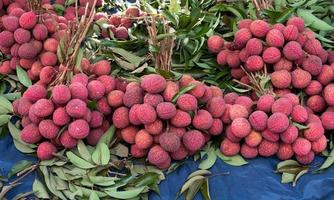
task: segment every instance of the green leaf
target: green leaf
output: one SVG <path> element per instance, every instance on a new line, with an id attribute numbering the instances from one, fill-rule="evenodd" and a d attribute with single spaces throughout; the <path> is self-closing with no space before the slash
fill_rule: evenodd
<path id="1" fill-rule="evenodd" d="M 287 173 L 283 173 L 282 176 L 281 183 L 289 183 L 294 181 L 292 180 L 294 180 L 296 175 L 294 174 Z"/>
<path id="2" fill-rule="evenodd" d="M 293 183 L 293 187 L 296 185 L 297 181 L 300 177 L 308 172 L 308 169 L 307 169 L 300 171 L 295 177 Z"/>
<path id="3" fill-rule="evenodd" d="M 207 178 L 203 179 L 201 179 L 194 181 L 187 191 L 185 195 L 185 200 L 193 200 L 195 196 L 198 192 Z"/>
<path id="4" fill-rule="evenodd" d="M 32 85 L 32 81 L 30 80 L 26 71 L 24 70 L 19 66 L 17 66 L 16 69 L 17 73 L 17 77 L 18 77 L 20 83 L 26 87 L 28 87 Z"/>
<path id="5" fill-rule="evenodd" d="M 0 95 L 0 103 L 1 101 L 0 107 L 2 107 L 6 109 L 7 110 L 9 111 L 7 112 L 13 112 L 13 107 L 11 103 L 5 96 L 6 95 Z"/>
<path id="6" fill-rule="evenodd" d="M 205 200 L 211 200 L 209 189 L 209 183 L 207 178 L 202 185 L 200 189 L 202 196 L 204 199 Z"/>
<path id="7" fill-rule="evenodd" d="M 0 115 L 0 126 L 4 126 L 2 125 L 9 123 L 10 121 L 11 116 L 9 115 Z"/>
<path id="8" fill-rule="evenodd" d="M 243 159 L 240 155 L 230 156 L 226 156 L 221 153 L 219 149 L 216 150 L 216 155 L 226 163 L 231 165 L 234 166 L 240 166 L 248 164 L 248 162 Z"/>
<path id="9" fill-rule="evenodd" d="M 16 149 L 23 153 L 32 153 L 36 152 L 36 150 L 30 147 L 30 144 L 28 145 L 21 142 L 15 139 L 13 139 L 13 142 Z"/>
<path id="10" fill-rule="evenodd" d="M 287 160 L 283 161 L 277 164 L 276 170 L 278 171 L 284 167 L 289 166 L 301 166 L 297 161 L 293 160 Z"/>
<path id="11" fill-rule="evenodd" d="M 87 161 L 90 162 L 92 161 L 92 157 L 86 146 L 81 139 L 80 141 L 79 139 L 77 146 L 78 151 L 81 157 Z"/>
<path id="12" fill-rule="evenodd" d="M 175 97 L 172 98 L 172 102 L 175 103 L 176 103 L 177 99 L 182 95 L 188 92 L 189 91 L 190 91 L 196 87 L 196 85 L 194 84 L 189 84 L 188 86 L 181 88 L 179 92 L 173 96 Z"/>
<path id="13" fill-rule="evenodd" d="M 196 182 L 200 180 L 200 181 L 204 181 L 202 180 L 207 179 L 203 176 L 195 176 L 191 178 L 185 182 L 183 186 L 182 186 L 179 194 L 183 194 L 186 191 Z"/>
<path id="14" fill-rule="evenodd" d="M 97 176 L 91 176 L 89 175 L 88 177 L 91 182 L 97 185 L 104 186 L 110 186 L 114 185 L 116 180 L 117 180 L 119 179 L 115 177 L 111 177 Z"/>
<path id="15" fill-rule="evenodd" d="M 105 165 L 109 163 L 110 157 L 110 152 L 108 147 L 105 143 L 101 143 L 99 142 L 95 150 L 92 155 L 92 159 L 95 164 L 100 165 Z"/>
<path id="16" fill-rule="evenodd" d="M 161 176 L 157 173 L 153 172 L 149 172 L 145 173 L 146 174 L 140 176 L 139 178 L 134 181 L 134 185 L 137 187 L 143 186 L 147 186 L 157 182 L 159 180 L 159 176 Z"/>
<path id="17" fill-rule="evenodd" d="M 75 62 L 75 68 L 81 70 L 81 66 L 80 68 L 82 60 L 84 55 L 84 51 L 81 47 L 78 51 Z"/>
<path id="18" fill-rule="evenodd" d="M 118 144 L 111 149 L 111 154 L 115 155 L 119 157 L 128 157 L 129 153 L 129 151 L 128 147 L 120 143 Z"/>
<path id="19" fill-rule="evenodd" d="M 196 176 L 206 176 L 211 175 L 211 172 L 207 170 L 198 170 L 194 172 L 189 175 L 187 179 L 188 180 Z"/>
<path id="20" fill-rule="evenodd" d="M 33 194 L 33 192 L 29 191 L 31 192 L 20 193 L 16 195 L 11 199 L 14 200 L 20 200 L 27 199 L 24 197 L 27 197 Z"/>
<path id="21" fill-rule="evenodd" d="M 45 184 L 43 184 L 37 179 L 35 179 L 33 185 L 33 191 L 35 196 L 39 198 L 46 199 L 50 199 L 50 197 L 44 185 Z"/>
<path id="22" fill-rule="evenodd" d="M 99 143 L 103 143 L 107 145 L 108 146 L 110 145 L 114 135 L 115 131 L 115 127 L 113 126 L 111 126 L 102 136 L 99 141 Z"/>
<path id="23" fill-rule="evenodd" d="M 19 161 L 16 163 L 14 165 L 11 169 L 8 175 L 8 178 L 13 177 L 11 176 L 18 174 L 16 173 L 20 172 L 26 168 L 30 167 L 33 163 L 33 162 L 26 160 L 22 160 L 20 161 Z"/>
<path id="24" fill-rule="evenodd" d="M 211 147 L 207 153 L 207 158 L 200 163 L 199 166 L 200 169 L 210 169 L 214 164 L 216 162 L 217 156 L 214 149 L 212 148 Z"/>
<path id="25" fill-rule="evenodd" d="M 112 188 L 105 190 L 105 194 L 106 193 L 111 197 L 121 199 L 131 199 L 137 197 L 145 188 L 145 186 L 143 186 L 141 187 L 135 188 L 123 191 L 117 191 L 117 188 Z"/>
<path id="26" fill-rule="evenodd" d="M 315 171 L 316 172 L 318 172 L 323 171 L 327 169 L 331 166 L 333 165 L 334 161 L 334 149 L 332 150 L 331 151 L 328 157 L 327 158 L 320 167 L 320 168 Z"/>
<path id="27" fill-rule="evenodd" d="M 318 18 L 314 15 L 311 13 L 313 12 L 312 10 L 298 9 L 297 11 L 297 15 L 303 18 L 305 22 L 305 24 L 310 24 L 310 28 L 311 27 L 318 30 L 325 31 L 330 31 L 334 30 L 334 27 L 330 25 L 324 21 Z"/>
<path id="28" fill-rule="evenodd" d="M 89 197 L 89 200 L 100 200 L 99 196 L 97 195 L 95 191 L 92 191 L 92 192 Z"/>
<path id="29" fill-rule="evenodd" d="M 71 162 L 76 166 L 83 169 L 88 169 L 93 168 L 96 166 L 92 164 L 76 155 L 73 152 L 70 151 L 66 152 L 66 154 L 67 157 L 70 161 Z"/>
<path id="30" fill-rule="evenodd" d="M 307 125 L 303 125 L 299 123 L 295 122 L 293 122 L 293 125 L 297 127 L 299 131 L 300 130 L 305 130 L 309 128 Z"/>
<path id="31" fill-rule="evenodd" d="M 122 56 L 123 58 L 135 66 L 135 68 L 139 67 L 140 63 L 144 61 L 145 58 L 144 57 L 140 57 L 131 53 L 130 53 L 127 51 L 121 48 L 111 47 L 110 49 L 115 53 Z"/>
<path id="32" fill-rule="evenodd" d="M 21 92 L 12 92 L 14 93 L 9 93 L 3 94 L 3 98 L 4 97 L 9 100 L 12 101 L 16 100 L 20 98 L 21 98 L 22 95 Z"/>

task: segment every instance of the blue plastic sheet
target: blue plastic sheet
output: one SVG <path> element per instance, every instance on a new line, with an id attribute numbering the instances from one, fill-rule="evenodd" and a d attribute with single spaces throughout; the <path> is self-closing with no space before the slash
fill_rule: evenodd
<path id="1" fill-rule="evenodd" d="M 334 168 L 332 167 L 324 173 L 318 174 L 314 174 L 310 173 L 301 177 L 295 187 L 290 184 L 284 184 L 280 183 L 281 175 L 274 173 L 274 169 L 279 161 L 275 158 L 258 158 L 249 161 L 248 165 L 240 167 L 235 167 L 225 164 L 219 159 L 211 170 L 213 176 L 209 178 L 211 199 L 216 200 L 269 200 L 314 200 L 318 199 L 325 200 L 334 200 Z M 173 200 L 189 174 L 197 169 L 199 163 L 187 160 L 183 166 L 179 168 L 171 174 L 166 176 L 166 179 L 160 185 L 161 194 L 159 196 L 153 193 L 149 194 L 149 199 L 158 200 Z M 7 174 L 13 165 L 20 160 L 35 160 L 31 157 L 23 154 L 17 151 L 13 145 L 11 137 L 8 136 L 4 139 L 0 140 L 0 169 L 3 174 Z M 37 174 L 32 174 L 23 179 L 23 184 L 15 188 L 7 195 L 7 199 L 12 199 L 15 195 L 32 190 L 32 183 Z M 322 163 L 323 158 L 317 158 L 312 164 L 314 165 Z M 220 175 L 228 171 L 230 175 Z M 195 199 L 203 199 L 198 194 Z"/>

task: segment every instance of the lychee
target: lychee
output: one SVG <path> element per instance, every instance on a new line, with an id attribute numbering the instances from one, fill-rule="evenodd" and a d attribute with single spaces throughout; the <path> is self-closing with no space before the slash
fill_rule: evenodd
<path id="1" fill-rule="evenodd" d="M 278 62 L 274 64 L 274 71 L 285 70 L 290 71 L 292 68 L 292 64 L 293 66 L 292 62 L 283 57 L 284 58 L 281 58 Z"/>
<path id="2" fill-rule="evenodd" d="M 58 107 L 53 113 L 52 120 L 53 118 L 53 123 L 58 126 L 63 126 L 67 124 L 70 120 L 70 118 L 66 111 L 67 110 L 63 107 Z"/>
<path id="3" fill-rule="evenodd" d="M 239 153 L 240 149 L 240 144 L 238 143 L 231 142 L 230 140 L 226 139 L 224 139 L 221 144 L 220 147 L 220 151 L 226 156 L 233 156 Z"/>
<path id="4" fill-rule="evenodd" d="M 321 117 L 321 121 L 323 126 L 326 130 L 333 130 L 334 128 L 334 112 L 330 111 L 325 111 L 327 112 L 322 113 Z"/>
<path id="5" fill-rule="evenodd" d="M 256 37 L 260 37 L 259 38 L 263 37 L 269 32 L 270 28 L 269 24 L 266 22 L 262 20 L 255 20 L 251 23 L 250 28 L 250 30 L 252 34 Z"/>
<path id="6" fill-rule="evenodd" d="M 281 58 L 281 53 L 279 49 L 275 47 L 270 47 L 266 48 L 263 52 L 262 57 L 264 62 L 269 64 L 273 64 L 278 62 Z"/>
<path id="7" fill-rule="evenodd" d="M 318 95 L 313 95 L 315 96 L 312 96 L 308 98 L 306 103 L 307 107 L 311 109 L 314 112 L 320 112 L 324 110 L 326 106 L 326 104 L 325 100 L 322 96 Z"/>
<path id="8" fill-rule="evenodd" d="M 308 154 L 304 155 L 296 155 L 296 158 L 299 163 L 305 165 L 310 164 L 314 159 L 314 152 L 312 151 L 311 150 Z"/>
<path id="9" fill-rule="evenodd" d="M 272 113 L 276 113 L 279 112 L 284 114 L 288 116 L 291 114 L 293 108 L 292 101 L 291 103 L 290 99 L 286 98 L 280 98 L 278 99 L 273 103 L 272 108 Z"/>
<path id="10" fill-rule="evenodd" d="M 132 88 L 128 90 L 124 93 L 123 100 L 123 104 L 128 107 L 130 107 L 134 105 L 135 104 L 139 104 L 143 103 L 143 97 L 142 90 L 139 88 Z"/>
<path id="11" fill-rule="evenodd" d="M 50 139 L 56 138 L 60 129 L 60 127 L 55 124 L 54 123 L 52 120 L 43 120 L 38 124 L 40 134 L 45 138 Z"/>
<path id="12" fill-rule="evenodd" d="M 212 125 L 213 124 L 213 120 L 212 116 L 208 111 L 201 109 L 200 111 L 199 109 L 193 118 L 192 125 L 197 129 L 201 130 L 205 130 L 209 129 Z"/>
<path id="13" fill-rule="evenodd" d="M 258 153 L 258 151 L 256 147 L 251 147 L 246 144 L 242 144 L 241 147 L 240 152 L 243 157 L 249 159 L 257 157 Z"/>
<path id="14" fill-rule="evenodd" d="M 227 127 L 225 131 L 225 134 L 226 138 L 227 138 L 233 142 L 237 143 L 241 141 L 243 139 L 241 138 L 240 138 L 234 135 L 235 134 L 231 131 L 231 127 L 230 125 L 228 126 Z"/>
<path id="15" fill-rule="evenodd" d="M 129 121 L 129 109 L 125 107 L 118 107 L 114 112 L 112 118 L 113 124 L 114 124 L 116 128 L 124 128 L 128 126 L 130 122 Z"/>
<path id="16" fill-rule="evenodd" d="M 137 113 L 146 113 L 144 114 L 137 115 L 137 117 L 141 123 L 146 124 L 147 124 L 151 123 L 155 121 L 157 117 L 157 114 L 153 106 L 152 106 L 148 104 L 144 103 L 145 104 L 141 104 L 137 109 Z"/>
<path id="17" fill-rule="evenodd" d="M 213 121 L 212 125 L 209 130 L 208 129 L 209 134 L 214 135 L 218 135 L 222 133 L 223 131 L 223 124 L 221 120 L 219 119 L 214 118 Z"/>
<path id="18" fill-rule="evenodd" d="M 46 117 L 52 114 L 54 110 L 54 105 L 51 100 L 45 99 L 41 99 L 36 102 L 35 102 L 31 108 L 34 114 L 38 117 Z"/>
<path id="19" fill-rule="evenodd" d="M 323 85 L 327 85 L 333 81 L 334 79 L 334 68 L 330 66 L 326 65 L 324 65 L 323 67 L 322 65 L 321 71 L 317 78 L 318 81 Z"/>
<path id="20" fill-rule="evenodd" d="M 105 86 L 101 82 L 97 80 L 92 80 L 94 81 L 90 81 L 87 86 L 89 98 L 93 100 L 98 100 L 102 98 L 104 96 L 105 92 Z"/>
<path id="21" fill-rule="evenodd" d="M 20 58 L 28 59 L 32 59 L 36 57 L 38 53 L 38 52 L 34 46 L 33 43 L 25 43 L 23 44 L 19 47 L 18 54 Z M 1 39 L 1 35 L 0 37 Z"/>
<path id="22" fill-rule="evenodd" d="M 135 145 L 131 145 L 130 151 L 132 156 L 136 158 L 141 158 L 147 155 L 148 151 L 147 149 L 141 149 L 136 146 L 138 145 L 133 144 Z"/>
<path id="23" fill-rule="evenodd" d="M 334 106 L 334 84 L 330 83 L 332 84 L 328 84 L 324 89 L 323 92 L 323 96 L 326 102 L 329 106 Z"/>
<path id="24" fill-rule="evenodd" d="M 298 42 L 294 41 L 290 41 L 284 46 L 283 51 L 284 56 L 289 60 L 294 61 L 299 59 L 302 58 L 303 54 L 303 51 L 300 44 Z"/>
<path id="25" fill-rule="evenodd" d="M 201 149 L 205 142 L 205 139 L 203 135 L 200 131 L 196 130 L 191 130 L 189 131 L 188 131 L 183 135 L 182 140 L 185 147 L 190 151 L 194 152 L 199 150 L 200 149 Z"/>
<path id="26" fill-rule="evenodd" d="M 65 85 L 56 85 L 52 90 L 52 99 L 55 104 L 64 104 L 68 102 L 71 98 L 71 93 L 69 88 Z"/>
<path id="27" fill-rule="evenodd" d="M 318 140 L 311 142 L 311 147 L 312 151 L 316 153 L 320 153 L 326 149 L 327 145 L 327 139 L 325 135 L 322 135 Z"/>
<path id="28" fill-rule="evenodd" d="M 48 35 L 48 32 L 46 26 L 42 24 L 37 24 L 33 29 L 32 33 L 33 33 L 34 38 L 37 40 L 42 41 L 46 39 Z"/>
<path id="29" fill-rule="evenodd" d="M 244 47 L 248 41 L 252 38 L 252 34 L 250 30 L 247 28 L 243 28 L 239 30 L 235 33 L 234 38 L 234 42 L 240 49 Z"/>
<path id="30" fill-rule="evenodd" d="M 284 43 L 285 42 L 284 37 L 281 31 L 277 29 L 272 29 L 267 33 L 266 38 L 266 42 L 268 46 L 277 47 L 283 47 Z"/>
<path id="31" fill-rule="evenodd" d="M 192 111 L 197 109 L 197 105 L 198 103 L 196 97 L 192 96 L 194 95 L 188 94 L 184 94 L 182 95 L 177 99 L 177 103 L 176 103 L 179 109 L 180 108 L 181 110 L 188 111 Z"/>
<path id="32" fill-rule="evenodd" d="M 149 74 L 151 75 L 146 75 L 142 77 L 141 83 L 141 87 L 146 91 L 153 94 L 159 93 L 163 91 L 166 87 L 166 81 L 161 75 L 155 74 Z"/>
<path id="33" fill-rule="evenodd" d="M 178 150 L 175 151 L 170 153 L 171 157 L 175 160 L 182 160 L 186 158 L 188 154 L 188 150 L 181 144 Z"/>
<path id="34" fill-rule="evenodd" d="M 257 109 L 260 110 L 261 110 L 267 113 L 271 111 L 271 108 L 275 100 L 273 96 L 269 94 L 264 95 L 260 96 L 260 97 L 257 103 Z"/>
<path id="35" fill-rule="evenodd" d="M 144 100 L 143 99 L 144 103 L 150 104 L 152 106 L 156 108 L 159 103 L 163 102 L 163 97 L 161 95 L 157 94 L 153 94 L 147 93 L 146 95 L 145 93 Z"/>
<path id="36" fill-rule="evenodd" d="M 213 53 L 217 53 L 223 48 L 224 44 L 224 39 L 218 35 L 213 35 L 208 38 L 208 43 L 207 43 L 209 51 L 211 51 Z"/>
<path id="37" fill-rule="evenodd" d="M 164 163 L 170 159 L 168 152 L 165 151 L 161 146 L 157 145 L 155 146 L 154 146 L 149 150 L 148 155 L 147 157 L 149 162 L 154 165 L 160 165 Z"/>
<path id="38" fill-rule="evenodd" d="M 299 138 L 296 139 L 292 146 L 293 147 L 293 151 L 294 151 L 296 155 L 303 156 L 307 155 L 311 150 L 311 145 L 310 141 L 307 140 L 307 139 L 299 137 Z"/>
<path id="39" fill-rule="evenodd" d="M 291 158 L 294 154 L 293 150 L 291 145 L 289 144 L 280 143 L 279 148 L 277 154 L 276 154 L 279 159 L 282 160 L 287 160 Z"/>
<path id="40" fill-rule="evenodd" d="M 277 142 L 279 139 L 279 134 L 275 133 L 274 133 L 271 131 L 267 129 L 263 131 L 262 130 L 262 134 L 261 132 L 263 138 L 271 142 Z"/>
<path id="41" fill-rule="evenodd" d="M 304 20 L 300 17 L 294 17 L 296 16 L 289 18 L 288 22 L 287 20 L 287 25 L 293 25 L 297 27 L 299 32 L 303 32 L 304 31 L 305 23 L 304 25 Z"/>
<path id="42" fill-rule="evenodd" d="M 153 138 L 146 130 L 142 129 L 143 130 L 138 131 L 136 135 L 135 136 L 135 143 L 138 148 L 143 149 L 148 149 L 153 143 Z"/>
<path id="43" fill-rule="evenodd" d="M 159 138 L 159 142 L 162 148 L 167 151 L 169 152 L 173 152 L 177 151 L 180 147 L 181 143 L 180 139 L 175 133 L 171 132 L 164 132 L 166 133 L 162 133 Z"/>
<path id="44" fill-rule="evenodd" d="M 320 82 L 315 80 L 312 80 L 308 86 L 304 89 L 305 93 L 310 96 L 320 94 L 323 88 Z"/>
<path id="45" fill-rule="evenodd" d="M 29 42 L 31 38 L 31 34 L 30 31 L 27 30 L 22 28 L 19 28 L 15 30 L 14 34 L 14 38 L 17 43 L 22 44 Z"/>
<path id="46" fill-rule="evenodd" d="M 179 89 L 179 85 L 176 83 L 172 81 L 167 81 L 166 83 L 166 87 L 162 94 L 163 97 L 165 101 L 170 102 L 171 102 L 174 96 L 178 93 Z"/>
<path id="47" fill-rule="evenodd" d="M 169 102 L 162 102 L 157 105 L 156 110 L 158 117 L 162 119 L 170 119 L 176 115 L 177 111 L 175 105 Z M 175 122 L 179 120 L 180 119 L 174 119 L 176 120 Z M 179 117 L 184 114 L 181 114 L 179 113 L 180 116 Z"/>
<path id="48" fill-rule="evenodd" d="M 287 25 L 283 31 L 283 34 L 286 41 L 292 41 L 297 40 L 299 34 L 298 29 L 296 26 L 292 25 Z"/>
<path id="49" fill-rule="evenodd" d="M 262 57 L 255 55 L 248 57 L 245 64 L 246 69 L 252 72 L 257 71 L 262 69 L 264 64 Z"/>
<path id="50" fill-rule="evenodd" d="M 79 99 L 73 99 L 69 101 L 66 106 L 66 111 L 71 117 L 78 118 L 83 118 L 86 114 L 87 110 L 87 106 L 85 102 Z"/>
<path id="51" fill-rule="evenodd" d="M 54 155 L 52 154 L 56 153 L 57 149 L 56 148 L 52 143 L 46 141 L 39 144 L 39 145 L 37 149 L 37 156 L 39 160 L 48 160 L 52 159 Z"/>
<path id="52" fill-rule="evenodd" d="M 148 124 L 145 124 L 145 130 L 152 135 L 157 135 L 161 133 L 163 128 L 163 124 L 161 120 L 158 119 L 153 122 Z"/>
<path id="53" fill-rule="evenodd" d="M 22 141 L 26 143 L 33 144 L 39 142 L 42 138 L 41 133 L 40 135 L 38 127 L 34 124 L 32 123 L 26 126 L 25 126 L 21 132 L 21 133 L 20 137 Z"/>
<path id="54" fill-rule="evenodd" d="M 113 90 L 115 91 L 111 91 L 108 95 L 107 100 L 108 100 L 108 104 L 112 107 L 118 107 L 122 105 L 123 103 L 123 99 L 124 93 L 122 91 L 118 90 Z"/>
<path id="55" fill-rule="evenodd" d="M 228 52 L 227 50 L 223 50 L 219 52 L 217 56 L 217 63 L 222 66 L 226 65 L 227 64 L 227 60 Z"/>
<path id="56" fill-rule="evenodd" d="M 323 135 L 324 135 L 325 130 L 324 129 L 322 125 L 322 123 L 310 123 L 306 126 L 309 127 L 305 130 L 304 131 L 304 137 L 308 140 L 312 142 L 317 140 Z"/>
<path id="57" fill-rule="evenodd" d="M 259 155 L 260 155 L 264 157 L 269 157 L 274 155 L 278 152 L 279 148 L 279 144 L 276 142 L 271 142 L 266 140 L 262 140 L 262 141 L 258 147 L 258 149 Z"/>
<path id="58" fill-rule="evenodd" d="M 32 11 L 28 12 L 22 14 L 19 19 L 19 23 L 22 28 L 28 29 L 32 29 L 37 23 L 37 18 L 36 14 Z"/>
<path id="59" fill-rule="evenodd" d="M 304 70 L 308 71 L 311 75 L 316 76 L 322 71 L 322 62 L 320 58 L 318 56 L 310 55 L 309 57 L 303 60 L 303 64 L 302 65 Z"/>
<path id="60" fill-rule="evenodd" d="M 255 131 L 251 131 L 251 133 L 247 136 L 245 138 L 245 142 L 248 146 L 252 147 L 256 147 L 257 146 L 261 143 L 262 139 L 262 135 L 259 132 Z"/>
<path id="61" fill-rule="evenodd" d="M 302 89 L 308 86 L 311 82 L 312 77 L 310 73 L 306 71 L 299 68 L 296 68 L 291 74 L 292 79 L 292 83 L 293 87 L 298 89 Z"/>
<path id="62" fill-rule="evenodd" d="M 247 53 L 249 56 L 256 55 L 260 55 L 262 53 L 263 47 L 262 43 L 259 39 L 255 38 L 253 38 L 249 40 L 248 41 L 245 48 Z"/>
<path id="63" fill-rule="evenodd" d="M 13 32 L 19 28 L 19 18 L 15 16 L 3 16 L 2 19 L 2 26 L 8 31 Z"/>
<path id="64" fill-rule="evenodd" d="M 126 142 L 130 144 L 134 144 L 135 142 L 135 137 L 138 131 L 139 131 L 137 127 L 133 126 L 129 126 L 127 127 L 126 127 L 122 129 L 121 130 L 120 134 L 122 139 Z"/>
<path id="65" fill-rule="evenodd" d="M 274 113 L 268 118 L 267 122 L 267 126 L 269 130 L 275 133 L 281 133 L 285 131 L 289 126 L 289 120 L 287 116 L 283 113 L 277 112 L 275 113 Z"/>
<path id="66" fill-rule="evenodd" d="M 317 39 L 313 38 L 314 39 L 309 39 L 305 42 L 304 49 L 308 54 L 316 55 L 320 55 L 322 51 L 322 47 L 320 42 Z"/>
<path id="67" fill-rule="evenodd" d="M 89 133 L 90 130 L 89 125 L 86 121 L 82 119 L 78 119 L 70 123 L 68 129 L 70 136 L 76 139 L 82 139 L 87 137 Z"/>
<path id="68" fill-rule="evenodd" d="M 249 121 L 250 123 L 253 128 L 254 129 L 258 131 L 262 131 L 266 129 L 267 125 L 268 116 L 267 115 L 265 112 L 259 110 L 254 112 L 249 116 Z"/>
<path id="69" fill-rule="evenodd" d="M 251 126 L 247 119 L 243 118 L 237 118 L 233 120 L 231 124 L 231 130 L 233 134 L 237 137 L 241 138 L 245 137 L 250 134 L 251 130 Z"/>

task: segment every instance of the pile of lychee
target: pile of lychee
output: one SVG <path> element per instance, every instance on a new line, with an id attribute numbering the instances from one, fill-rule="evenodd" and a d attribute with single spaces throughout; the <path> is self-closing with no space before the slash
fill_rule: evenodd
<path id="1" fill-rule="evenodd" d="M 72 77 L 71 82 L 68 86 L 63 84 L 57 85 L 51 88 L 51 92 L 49 97 L 47 89 L 43 85 L 35 84 L 27 89 L 24 93 L 23 97 L 13 103 L 14 110 L 22 119 L 21 124 L 23 128 L 20 135 L 23 142 L 31 144 L 39 144 L 37 150 L 37 155 L 40 160 L 47 160 L 52 158 L 53 154 L 57 152 L 57 148 L 71 148 L 76 147 L 78 140 L 85 140 L 87 144 L 95 146 L 100 138 L 110 126 L 107 117 L 111 114 L 112 110 L 107 101 L 106 94 L 115 89 L 116 85 L 116 80 L 112 77 L 108 75 L 102 75 L 96 78 L 90 79 L 84 74 L 78 74 Z M 89 104 L 96 104 L 90 107 Z"/>
<path id="2" fill-rule="evenodd" d="M 327 140 L 325 136 L 325 125 L 329 123 L 321 119 L 311 111 L 305 107 L 301 105 L 298 96 L 292 93 L 286 94 L 281 97 L 275 99 L 272 94 L 268 94 L 260 96 L 256 103 L 251 98 L 246 96 L 239 96 L 235 93 L 229 93 L 224 96 L 226 104 L 226 110 L 222 118 L 223 122 L 226 124 L 225 137 L 222 142 L 220 148 L 222 153 L 227 156 L 232 156 L 239 153 L 246 158 L 254 158 L 259 155 L 265 157 L 276 155 L 279 159 L 284 160 L 290 159 L 294 156 L 302 164 L 308 164 L 312 162 L 315 154 L 321 153 L 327 146 Z"/>
<path id="3" fill-rule="evenodd" d="M 225 109 L 225 102 L 220 88 L 213 86 L 207 86 L 201 82 L 194 80 L 190 75 L 185 75 L 178 81 L 168 81 L 160 75 L 154 74 L 150 74 L 142 77 L 140 82 L 132 82 L 126 85 L 125 91 L 119 90 L 115 90 L 109 93 L 107 100 L 109 104 L 114 110 L 112 118 L 112 123 L 117 129 L 118 136 L 122 138 L 126 143 L 131 144 L 131 152 L 132 156 L 138 158 L 147 157 L 150 163 L 160 168 L 164 169 L 169 167 L 171 163 L 171 159 L 178 160 L 182 160 L 200 150 L 211 137 L 215 135 L 220 135 L 223 131 L 223 124 L 220 118 L 223 114 Z M 190 85 L 195 88 L 185 93 L 175 97 L 181 89 Z"/>

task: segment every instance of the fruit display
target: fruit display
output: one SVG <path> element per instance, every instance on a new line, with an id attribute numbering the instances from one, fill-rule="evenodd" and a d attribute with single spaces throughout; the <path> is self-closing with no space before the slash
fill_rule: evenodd
<path id="1" fill-rule="evenodd" d="M 276 173 L 282 173 L 282 183 L 292 182 L 294 187 L 298 178 L 313 169 L 314 159 L 325 155 L 326 159 L 316 172 L 322 171 L 332 166 L 332 131 L 334 127 L 334 53 L 331 38 L 326 31 L 333 30 L 320 21 L 317 25 L 295 8 L 279 18 L 267 10 L 274 9 L 265 3 L 253 3 L 254 12 L 236 14 L 242 8 L 232 9 L 233 3 L 190 3 L 186 9 L 184 4 L 165 6 L 170 3 L 140 2 L 136 5 L 128 5 L 98 0 L 62 1 L 0 0 L 0 102 L 0 136 L 9 131 L 14 145 L 21 152 L 37 157 L 36 163 L 28 161 L 13 169 L 12 175 L 23 176 L 38 171 L 33 187 L 33 195 L 43 199 L 148 199 L 148 191 L 159 193 L 158 185 L 164 178 L 164 172 L 171 173 L 186 162 L 199 163 L 199 170 L 190 175 L 178 194 L 185 194 L 186 199 L 192 199 L 199 190 L 207 200 L 210 169 L 218 158 L 226 164 L 240 166 L 260 157 L 279 161 Z M 0 179 L 0 200 L 10 191 L 1 185 L 6 182 Z M 110 8 L 119 8 L 119 12 L 110 14 Z M 16 188 L 15 181 L 7 184 Z M 236 15 L 238 21 L 230 15 Z"/>

